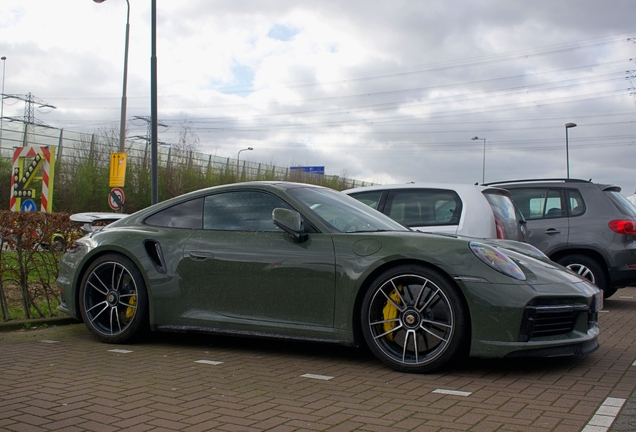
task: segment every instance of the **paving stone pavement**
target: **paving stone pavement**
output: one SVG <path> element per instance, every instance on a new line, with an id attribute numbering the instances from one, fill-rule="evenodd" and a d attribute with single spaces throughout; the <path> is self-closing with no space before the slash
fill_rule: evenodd
<path id="1" fill-rule="evenodd" d="M 141 344 L 110 345 L 97 342 L 82 324 L 0 333 L 0 430 L 21 431 L 264 431 L 561 431 L 599 432 L 636 430 L 636 341 L 636 288 L 625 288 L 606 301 L 601 317 L 601 349 L 584 359 L 470 359 L 451 369 L 428 375 L 405 374 L 388 369 L 365 350 L 330 345 L 179 334 L 155 334 Z"/>

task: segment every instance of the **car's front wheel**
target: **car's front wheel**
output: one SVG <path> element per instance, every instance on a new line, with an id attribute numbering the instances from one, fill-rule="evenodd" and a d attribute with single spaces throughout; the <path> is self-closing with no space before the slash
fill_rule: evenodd
<path id="1" fill-rule="evenodd" d="M 585 255 L 578 254 L 574 254 L 560 258 L 557 262 L 562 265 L 581 276 L 585 278 L 602 290 L 604 294 L 604 298 L 608 298 L 615 293 L 617 289 L 609 286 L 605 273 L 597 261 Z"/>
<path id="2" fill-rule="evenodd" d="M 116 254 L 109 254 L 100 257 L 89 266 L 82 279 L 79 293 L 80 301 L 80 312 L 85 323 L 93 334 L 102 341 L 110 343 L 121 343 L 129 341 L 138 336 L 146 329 L 148 313 L 148 306 L 147 295 L 142 275 L 133 262 L 124 256 Z"/>
<path id="3" fill-rule="evenodd" d="M 418 265 L 405 265 L 391 269 L 377 278 L 366 293 L 362 305 L 361 324 L 366 343 L 374 354 L 384 363 L 397 370 L 416 373 L 429 372 L 446 364 L 454 358 L 463 347 L 469 324 L 469 318 L 459 289 L 439 271 Z"/>

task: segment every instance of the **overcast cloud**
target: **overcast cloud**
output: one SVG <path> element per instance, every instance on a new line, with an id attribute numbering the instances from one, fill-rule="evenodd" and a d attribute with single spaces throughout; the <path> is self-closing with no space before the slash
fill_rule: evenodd
<path id="1" fill-rule="evenodd" d="M 505 0 L 455 1 L 275 1 L 157 0 L 159 120 L 170 127 L 160 129 L 160 141 L 174 142 L 185 120 L 200 139 L 199 151 L 235 158 L 239 150 L 253 146 L 254 151 L 241 153 L 242 159 L 284 166 L 298 165 L 325 166 L 326 173 L 379 183 L 426 182 L 481 183 L 483 148 L 486 137 L 486 180 L 566 176 L 565 123 L 574 122 L 579 126 L 569 129 L 570 177 L 617 184 L 630 196 L 636 187 L 636 77 L 636 30 L 633 1 L 566 0 L 522 2 Z M 126 0 L 108 0 L 99 5 L 90 0 L 3 0 L 0 4 L 0 55 L 6 56 L 5 94 L 31 94 L 58 108 L 36 112 L 37 119 L 55 127 L 88 132 L 119 127 L 126 6 Z M 150 115 L 150 0 L 131 0 L 128 99 L 128 136 L 145 135 L 146 125 L 131 118 Z M 24 103 L 5 100 L 4 116 L 23 116 Z"/>

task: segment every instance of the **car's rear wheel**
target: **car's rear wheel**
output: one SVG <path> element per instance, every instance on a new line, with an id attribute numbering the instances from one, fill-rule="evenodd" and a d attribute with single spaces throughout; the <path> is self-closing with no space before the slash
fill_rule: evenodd
<path id="1" fill-rule="evenodd" d="M 146 290 L 142 275 L 131 260 L 121 255 L 115 254 L 101 256 L 89 266 L 82 279 L 80 290 L 80 312 L 85 323 L 93 334 L 100 340 L 110 343 L 123 343 L 141 335 L 146 328 L 148 313 L 148 304 Z"/>
<path id="2" fill-rule="evenodd" d="M 608 286 L 607 278 L 600 264 L 595 260 L 585 255 L 578 254 L 574 254 L 560 258 L 557 262 L 574 272 L 590 281 L 603 291 L 604 295 L 604 298 L 608 298 L 615 293 L 618 289 Z"/>
<path id="3" fill-rule="evenodd" d="M 419 373 L 431 371 L 446 364 L 456 356 L 462 347 L 469 323 L 468 315 L 458 288 L 438 271 L 417 265 L 405 265 L 389 270 L 376 279 L 365 295 L 362 305 L 361 324 L 366 343 L 374 354 L 383 362 L 396 370 Z"/>

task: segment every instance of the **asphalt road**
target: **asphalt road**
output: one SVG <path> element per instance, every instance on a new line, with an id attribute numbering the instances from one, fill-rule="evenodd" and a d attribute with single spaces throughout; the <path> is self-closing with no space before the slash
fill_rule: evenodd
<path id="1" fill-rule="evenodd" d="M 632 398 L 636 387 L 636 288 L 626 288 L 607 301 L 599 319 L 602 328 L 600 350 L 583 359 L 471 359 L 451 369 L 428 375 L 405 374 L 388 369 L 365 350 L 330 345 L 177 334 L 155 334 L 143 343 L 132 345 L 106 345 L 95 340 L 82 323 L 23 331 L 0 332 L 0 430 L 23 431 L 209 431 L 320 431 L 576 431 L 595 432 L 636 430 L 636 401 Z"/>

